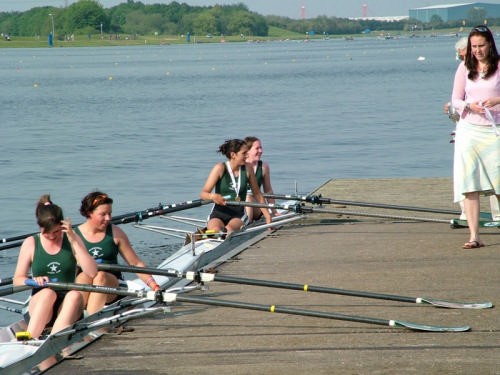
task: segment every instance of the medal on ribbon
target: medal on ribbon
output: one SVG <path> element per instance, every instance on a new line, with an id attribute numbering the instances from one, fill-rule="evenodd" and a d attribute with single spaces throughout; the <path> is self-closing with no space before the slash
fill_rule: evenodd
<path id="1" fill-rule="evenodd" d="M 232 190 L 234 190 L 235 194 L 235 201 L 241 201 L 241 199 L 239 195 L 241 183 L 241 167 L 239 168 L 239 172 L 238 176 L 237 181 L 234 175 L 230 164 L 229 161 L 226 161 L 226 168 L 230 176 L 232 182 L 231 185 Z"/>

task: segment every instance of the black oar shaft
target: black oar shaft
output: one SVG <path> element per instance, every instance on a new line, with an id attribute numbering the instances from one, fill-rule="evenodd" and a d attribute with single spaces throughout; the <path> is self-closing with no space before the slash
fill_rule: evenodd
<path id="1" fill-rule="evenodd" d="M 274 305 L 267 305 L 243 302 L 222 300 L 215 299 L 181 295 L 177 295 L 176 301 L 207 305 L 227 307 L 268 312 L 275 313 L 279 313 L 312 317 L 358 322 L 388 326 L 392 325 L 390 320 L 374 318 L 348 315 L 336 313 L 299 309 L 285 307 L 281 307 Z"/>
<path id="2" fill-rule="evenodd" d="M 22 245 L 22 241 L 18 241 L 20 242 L 14 242 L 6 245 L 0 246 L 0 251 L 9 249 L 19 247 Z"/>
<path id="3" fill-rule="evenodd" d="M 309 203 L 318 204 L 333 204 L 346 205 L 377 208 L 399 210 L 403 210 L 421 212 L 438 213 L 456 215 L 460 215 L 460 211 L 434 208 L 416 207 L 412 206 L 378 203 L 364 202 L 326 198 L 316 195 L 301 196 L 293 195 L 264 194 L 265 197 L 280 199 L 304 201 Z"/>
<path id="4" fill-rule="evenodd" d="M 310 285 L 306 284 L 299 284 L 255 279 L 243 278 L 220 275 L 214 275 L 214 281 L 230 283 L 234 283 L 248 285 L 285 289 L 296 290 L 308 292 L 312 292 L 341 295 L 375 299 L 390 300 L 402 302 L 416 303 L 417 299 L 412 297 L 401 296 L 388 294 L 376 293 L 361 291 L 350 290 Z"/>
<path id="5" fill-rule="evenodd" d="M 390 326 L 392 321 L 383 319 L 346 315 L 342 314 L 281 307 L 274 305 L 267 305 L 215 299 L 181 295 L 166 292 L 163 296 L 165 302 L 172 302 L 174 301 L 208 305 L 247 309 L 277 313 L 281 313 L 340 320 L 350 321 Z M 119 288 L 82 284 L 72 283 L 47 282 L 45 286 L 55 289 L 85 291 L 126 296 L 141 297 L 152 299 L 153 296 L 160 297 L 157 293 L 151 292 L 126 290 Z M 36 287 L 38 285 L 29 280 L 29 285 Z"/>
<path id="6" fill-rule="evenodd" d="M 449 224 L 451 220 L 447 219 L 443 219 L 429 218 L 409 216 L 396 215 L 384 214 L 380 214 L 364 212 L 349 211 L 341 210 L 336 210 L 301 206 L 306 208 L 303 208 L 303 212 L 308 212 L 321 213 L 332 214 L 353 216 L 370 217 L 390 219 L 399 220 L 422 221 L 427 222 L 431 222 L 444 223 Z"/>
<path id="7" fill-rule="evenodd" d="M 332 294 L 374 299 L 387 300 L 418 304 L 428 304 L 440 307 L 466 309 L 482 309 L 494 307 L 492 303 L 488 301 L 484 302 L 457 302 L 427 298 L 396 295 L 390 294 L 351 290 L 303 284 L 244 278 L 239 277 L 219 275 L 211 273 L 202 273 L 190 271 L 185 273 L 170 269 L 146 268 L 130 266 L 109 264 L 98 264 L 98 270 L 143 273 L 178 278 L 185 278 L 192 281 L 203 282 L 217 281 L 222 282 L 286 289 Z"/>
<path id="8" fill-rule="evenodd" d="M 419 221 L 430 222 L 449 223 L 449 219 L 442 219 L 426 218 L 406 216 L 370 213 L 350 211 L 326 209 L 322 208 L 307 206 L 300 204 L 289 205 L 271 204 L 267 204 L 252 202 L 226 201 L 226 204 L 230 206 L 247 206 L 261 208 L 274 208 L 288 210 L 299 213 L 322 213 L 346 215 L 355 216 L 372 217 L 401 220 Z"/>
<path id="9" fill-rule="evenodd" d="M 0 286 L 3 286 L 12 284 L 13 280 L 13 277 L 7 277 L 9 278 L 4 278 L 0 279 Z"/>
<path id="10" fill-rule="evenodd" d="M 392 300 L 402 302 L 416 303 L 417 298 L 394 295 L 341 289 L 318 286 L 313 286 L 306 284 L 301 284 L 254 279 L 228 276 L 212 274 L 197 274 L 190 271 L 189 276 L 190 279 L 200 279 L 196 281 L 214 281 L 276 288 L 283 289 L 299 290 L 313 292 L 335 294 L 377 299 Z M 169 277 L 186 278 L 188 274 L 178 272 L 174 270 L 162 269 L 147 267 L 139 267 L 111 264 L 98 264 L 98 270 L 140 273 L 144 273 Z"/>
<path id="11" fill-rule="evenodd" d="M 391 327 L 403 327 L 415 330 L 419 330 L 441 332 L 462 332 L 470 329 L 470 326 L 452 327 L 444 327 L 424 325 L 416 323 L 411 323 L 395 320 L 391 320 L 335 313 L 280 307 L 273 305 L 265 305 L 235 301 L 219 300 L 215 299 L 181 295 L 168 292 L 136 291 L 110 287 L 71 283 L 64 283 L 48 282 L 45 286 L 56 289 L 85 291 L 143 298 L 154 301 L 167 303 L 180 302 L 236 308 L 306 316 L 364 323 L 388 326 Z M 38 285 L 31 280 L 27 281 L 33 288 Z"/>
<path id="12" fill-rule="evenodd" d="M 38 232 L 36 232 L 32 233 L 23 235 L 13 236 L 14 237 L 4 238 L 0 239 L 0 243 L 6 243 L 8 242 L 21 240 L 33 235 L 37 233 Z"/>
<path id="13" fill-rule="evenodd" d="M 122 224 L 134 222 L 138 222 L 151 217 L 162 215 L 179 211 L 192 208 L 198 207 L 213 202 L 210 200 L 204 200 L 199 199 L 195 200 L 189 201 L 167 205 L 161 205 L 161 204 L 157 207 L 147 209 L 142 211 L 125 214 L 113 217 L 112 223 L 117 224 Z"/>
<path id="14" fill-rule="evenodd" d="M 113 217 L 111 221 L 114 224 L 124 224 L 134 222 L 138 222 L 152 217 L 166 214 L 201 206 L 213 202 L 210 200 L 204 200 L 199 199 L 195 200 L 165 205 L 160 204 L 159 206 L 141 211 L 124 214 Z M 6 245 L 0 246 L 0 251 L 21 246 L 23 241 L 19 241 Z M 5 241 L 12 240 L 12 241 L 24 239 L 37 233 L 28 234 L 14 237 L 8 239 L 4 239 Z M 78 226 L 80 224 L 77 224 L 72 227 Z"/>

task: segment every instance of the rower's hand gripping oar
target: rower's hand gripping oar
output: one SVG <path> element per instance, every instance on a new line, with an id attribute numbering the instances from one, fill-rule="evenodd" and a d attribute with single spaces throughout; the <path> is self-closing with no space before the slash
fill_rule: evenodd
<path id="1" fill-rule="evenodd" d="M 349 321 L 393 327 L 405 328 L 418 331 L 443 332 L 462 332 L 470 330 L 470 326 L 455 326 L 457 327 L 426 325 L 417 323 L 394 320 L 390 320 L 318 311 L 307 310 L 258 304 L 190 296 L 180 295 L 176 293 L 160 291 L 155 292 L 142 290 L 137 291 L 120 288 L 71 283 L 46 282 L 45 286 L 53 289 L 68 290 L 73 290 L 111 294 L 141 298 L 145 298 L 154 301 L 166 303 L 181 302 L 253 310 L 314 317 L 338 320 Z"/>
<path id="2" fill-rule="evenodd" d="M 197 207 L 211 203 L 211 200 L 196 199 L 194 200 L 177 203 L 167 204 L 160 204 L 156 207 L 145 209 L 146 210 L 132 212 L 116 216 L 112 218 L 111 223 L 116 225 L 134 222 L 138 222 L 152 217 Z M 31 233 L 9 238 L 3 238 L 0 242 L 5 242 L 22 240 L 37 233 Z M 21 246 L 23 241 L 19 241 L 6 245 L 0 246 L 0 251 Z M 72 226 L 75 227 L 81 224 L 72 225 Z"/>
<path id="3" fill-rule="evenodd" d="M 218 275 L 212 273 L 188 272 L 184 273 L 173 270 L 166 270 L 155 268 L 147 268 L 110 264 L 98 264 L 98 270 L 138 273 L 145 273 L 169 277 L 184 278 L 188 280 L 199 282 L 207 282 L 216 281 L 230 283 L 285 289 L 331 294 L 343 295 L 356 297 L 395 301 L 419 304 L 427 304 L 443 308 L 468 309 L 482 309 L 494 307 L 492 302 L 455 302 L 423 297 L 414 297 L 359 291 L 342 289 L 319 286 L 314 286 L 306 284 L 298 284 L 282 282 Z"/>

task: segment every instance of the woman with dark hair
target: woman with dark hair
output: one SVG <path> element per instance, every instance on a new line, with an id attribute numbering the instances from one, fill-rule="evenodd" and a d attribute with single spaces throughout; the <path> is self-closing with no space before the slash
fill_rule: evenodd
<path id="1" fill-rule="evenodd" d="M 480 194 L 493 195 L 500 199 L 500 130 L 497 126 L 500 122 L 500 57 L 492 34 L 488 27 L 481 25 L 472 29 L 468 38 L 467 52 L 464 62 L 458 66 L 455 76 L 452 97 L 452 104 L 460 115 L 455 137 L 454 168 L 454 199 L 456 203 L 464 200 L 464 206 L 470 233 L 469 239 L 462 247 L 466 249 L 478 248 L 485 246 L 479 236 Z"/>
<path id="2" fill-rule="evenodd" d="M 31 267 L 32 278 L 40 286 L 55 279 L 59 282 L 74 282 L 78 263 L 84 274 L 91 279 L 97 272 L 96 262 L 89 255 L 80 237 L 73 231 L 70 220 L 64 218 L 62 209 L 50 201 L 50 195 L 43 195 L 39 200 L 36 209 L 37 222 L 40 228 L 40 233 L 25 239 L 21 247 L 14 278 L 14 285 L 24 285 L 29 276 L 29 272 Z M 46 326 L 53 322 L 51 333 L 57 332 L 67 327 L 73 323 L 83 314 L 83 300 L 81 294 L 77 291 L 58 291 L 48 288 L 34 288 L 29 304 L 29 313 L 30 317 L 27 331 L 32 338 L 39 338 Z"/>
<path id="3" fill-rule="evenodd" d="M 264 198 L 258 186 L 252 166 L 245 162 L 247 154 L 248 148 L 245 141 L 240 139 L 227 140 L 227 141 L 219 147 L 218 152 L 226 156 L 227 160 L 226 162 L 217 163 L 212 169 L 204 185 L 200 194 L 200 198 L 206 200 L 212 200 L 215 204 L 209 218 L 207 225 L 207 230 L 218 232 L 225 231 L 229 234 L 233 231 L 241 229 L 244 226 L 245 212 L 244 206 L 226 206 L 226 199 L 245 202 L 248 185 L 251 189 L 254 197 L 259 203 L 265 203 Z M 272 223 L 271 215 L 266 207 L 261 209 L 267 223 Z"/>
<path id="4" fill-rule="evenodd" d="M 132 266 L 145 267 L 144 263 L 133 249 L 127 236 L 122 229 L 111 223 L 113 199 L 101 192 L 97 191 L 87 194 L 81 201 L 80 214 L 88 219 L 74 230 L 81 236 L 88 252 L 95 259 L 102 263 L 113 264 L 118 264 L 118 253 L 122 256 L 127 263 Z M 83 273 L 78 274 L 76 279 L 78 283 L 90 284 L 102 286 L 118 287 L 121 273 L 99 271 L 92 277 Z M 89 314 L 95 313 L 103 308 L 105 304 L 113 302 L 118 296 L 110 294 L 82 292 L 84 303 Z M 150 288 L 155 291 L 161 289 L 150 274 L 138 274 L 139 278 Z"/>

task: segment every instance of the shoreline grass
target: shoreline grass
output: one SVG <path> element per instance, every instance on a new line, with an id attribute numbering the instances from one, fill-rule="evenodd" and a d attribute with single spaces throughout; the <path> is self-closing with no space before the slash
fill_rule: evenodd
<path id="1" fill-rule="evenodd" d="M 286 40 L 296 40 L 300 41 L 309 40 L 317 40 L 324 39 L 325 36 L 319 34 L 311 36 L 303 34 L 297 33 L 274 27 L 269 27 L 269 36 L 264 37 L 218 36 L 191 36 L 189 43 L 184 35 L 160 35 L 138 36 L 133 37 L 124 35 L 119 37 L 112 35 L 106 34 L 102 36 L 98 34 L 89 36 L 87 35 L 77 35 L 71 40 L 54 40 L 52 48 L 71 47 L 99 47 L 122 46 L 159 45 L 182 44 L 209 43 L 234 42 L 260 42 Z M 49 48 L 47 37 L 11 37 L 11 40 L 0 39 L 0 48 Z M 374 32 L 367 35 L 360 34 L 350 35 L 331 35 L 327 36 L 330 39 L 349 39 L 347 40 L 383 36 L 386 32 Z M 424 37 L 437 36 L 449 36 L 457 32 L 456 30 L 439 30 L 439 32 L 433 31 L 423 32 L 416 35 Z M 405 32 L 391 32 L 390 34 L 396 36 L 407 37 L 411 36 L 411 33 Z"/>

